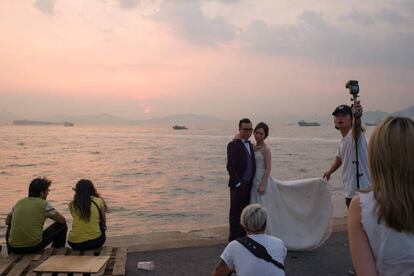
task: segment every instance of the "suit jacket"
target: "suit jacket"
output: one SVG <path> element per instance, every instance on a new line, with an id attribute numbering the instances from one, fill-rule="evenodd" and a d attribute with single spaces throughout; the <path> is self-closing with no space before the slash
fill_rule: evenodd
<path id="1" fill-rule="evenodd" d="M 243 141 L 239 139 L 230 142 L 227 146 L 227 165 L 226 167 L 229 174 L 229 181 L 228 186 L 233 187 L 241 181 L 247 165 L 247 158 L 252 158 L 253 170 L 253 177 L 256 169 L 255 162 L 255 158 L 253 148 L 249 142 L 250 147 L 251 157 L 247 152 Z"/>

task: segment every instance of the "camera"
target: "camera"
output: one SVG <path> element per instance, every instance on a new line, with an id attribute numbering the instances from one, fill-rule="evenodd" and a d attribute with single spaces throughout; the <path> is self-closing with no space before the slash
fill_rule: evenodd
<path id="1" fill-rule="evenodd" d="M 349 80 L 346 84 L 345 86 L 348 90 L 349 88 L 350 95 L 351 93 L 354 97 L 358 95 L 359 93 L 359 88 L 358 81 L 354 80 Z"/>

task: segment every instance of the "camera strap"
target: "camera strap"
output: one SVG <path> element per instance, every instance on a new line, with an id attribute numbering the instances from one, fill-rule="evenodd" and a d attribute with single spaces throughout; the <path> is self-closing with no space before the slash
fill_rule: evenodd
<path id="1" fill-rule="evenodd" d="M 240 238 L 235 240 L 240 243 L 254 255 L 257 257 L 273 264 L 280 269 L 284 271 L 284 265 L 281 263 L 273 259 L 267 251 L 265 247 L 259 243 L 250 238 L 251 237 L 245 236 L 247 237 Z"/>

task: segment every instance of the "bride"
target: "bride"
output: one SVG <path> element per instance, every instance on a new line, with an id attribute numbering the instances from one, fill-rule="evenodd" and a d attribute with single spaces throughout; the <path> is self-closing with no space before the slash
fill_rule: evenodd
<path id="1" fill-rule="evenodd" d="M 250 203 L 258 203 L 267 209 L 268 214 L 266 230 L 266 233 L 282 239 L 286 247 L 291 250 L 310 250 L 322 244 L 330 236 L 330 219 L 333 211 L 330 195 L 326 181 L 321 178 L 306 179 L 291 181 L 280 181 L 270 176 L 271 168 L 271 149 L 266 145 L 265 140 L 268 136 L 269 132 L 269 128 L 265 123 L 261 122 L 254 128 L 254 135 L 256 142 L 254 147 L 256 163 L 256 171 L 251 192 Z"/>

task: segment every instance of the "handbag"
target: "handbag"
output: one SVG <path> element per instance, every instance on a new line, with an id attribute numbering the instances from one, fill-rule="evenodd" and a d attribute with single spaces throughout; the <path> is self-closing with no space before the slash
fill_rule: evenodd
<path id="1" fill-rule="evenodd" d="M 281 263 L 273 259 L 267 251 L 265 247 L 259 243 L 250 238 L 251 237 L 245 236 L 247 237 L 240 238 L 235 240 L 240 243 L 254 255 L 257 257 L 273 264 L 280 269 L 284 271 L 284 265 Z"/>
<path id="2" fill-rule="evenodd" d="M 99 214 L 99 224 L 100 230 L 102 234 L 105 234 L 107 227 L 106 228 L 106 223 L 103 216 L 102 211 L 99 207 L 95 201 L 91 200 L 91 202 L 95 205 L 98 210 Z"/>

